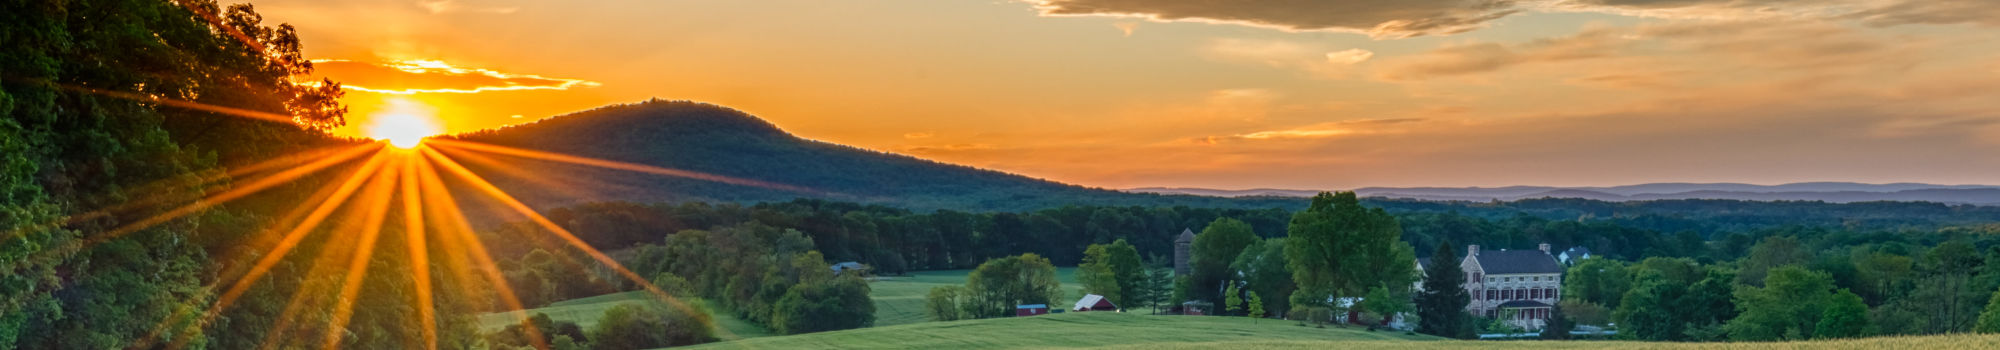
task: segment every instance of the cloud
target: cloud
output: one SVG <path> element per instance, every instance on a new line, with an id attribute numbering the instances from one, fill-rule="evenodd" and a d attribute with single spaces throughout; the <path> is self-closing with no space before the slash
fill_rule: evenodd
<path id="1" fill-rule="evenodd" d="M 1113 26 L 1121 31 L 1125 37 L 1131 37 L 1140 24 L 1139 22 L 1118 22 L 1113 24 Z"/>
<path id="2" fill-rule="evenodd" d="M 426 1 L 420 0 L 415 4 L 433 14 L 456 12 L 469 12 L 503 14 L 510 14 L 518 11 L 519 7 L 481 6 L 469 6 L 461 4 L 455 0 L 444 0 Z"/>
<path id="3" fill-rule="evenodd" d="M 1368 119 L 1331 122 L 1286 129 L 1263 131 L 1234 135 L 1236 138 L 1257 140 L 1270 139 L 1297 138 L 1323 138 L 1350 135 L 1398 132 L 1398 130 L 1387 128 L 1393 125 L 1426 121 L 1421 118 L 1392 118 L 1388 119 Z M 1214 136 L 1206 139 L 1211 143 L 1215 142 Z"/>
<path id="4" fill-rule="evenodd" d="M 456 67 L 441 61 L 429 60 L 415 60 L 386 63 L 374 63 L 354 61 L 318 59 L 313 61 L 316 73 L 341 82 L 344 88 L 360 91 L 394 94 L 437 93 L 475 93 L 491 91 L 536 90 L 566 90 L 577 87 L 595 87 L 600 83 L 577 79 L 550 78 L 535 75 L 506 73 L 485 69 Z"/>
<path id="5" fill-rule="evenodd" d="M 1360 49 L 1349 49 L 1345 50 L 1327 53 L 1325 56 L 1330 63 L 1353 65 L 1369 60 L 1375 54 L 1371 51 Z"/>
<path id="6" fill-rule="evenodd" d="M 1449 35 L 1481 29 L 1502 18 L 1527 11 L 1603 13 L 1642 17 L 1728 19 L 1807 19 L 1854 20 L 1877 26 L 1916 24 L 1974 24 L 2000 27 L 2000 0 L 1547 0 L 1274 0 L 1250 1 L 1177 0 L 1020 0 L 1031 4 L 1045 16 L 1096 16 L 1139 17 L 1157 21 L 1183 21 L 1236 24 L 1290 31 L 1332 31 L 1361 33 L 1377 39 L 1396 39 L 1432 35 Z"/>
<path id="7" fill-rule="evenodd" d="M 1489 22 L 1517 12 L 1513 0 L 1355 0 L 1347 1 L 1311 0 L 1222 1 L 1204 0 L 1023 0 L 1033 4 L 1043 15 L 1087 15 L 1141 17 L 1159 21 L 1192 21 L 1230 23 L 1297 31 L 1327 30 L 1361 33 L 1384 39 L 1460 33 L 1484 27 Z"/>
<path id="8" fill-rule="evenodd" d="M 1375 56 L 1374 52 L 1362 49 L 1348 49 L 1335 51 L 1318 45 L 1286 40 L 1220 38 L 1212 40 L 1202 48 L 1203 54 L 1211 59 L 1221 61 L 1262 65 L 1279 68 L 1307 70 L 1323 77 L 1342 77 L 1352 71 L 1351 67 L 1369 60 Z"/>
<path id="9" fill-rule="evenodd" d="M 1387 80 L 1406 81 L 1489 72 L 1517 65 L 1569 61 L 1605 57 L 1614 54 L 1626 40 L 1616 29 L 1598 28 L 1585 31 L 1571 36 L 1541 39 L 1519 44 L 1507 45 L 1496 43 L 1469 43 L 1451 44 L 1428 52 L 1406 57 L 1385 64 L 1379 76 Z"/>

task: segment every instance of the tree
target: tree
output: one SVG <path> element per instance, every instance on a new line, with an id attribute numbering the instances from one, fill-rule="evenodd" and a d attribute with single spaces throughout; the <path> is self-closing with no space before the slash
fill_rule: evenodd
<path id="1" fill-rule="evenodd" d="M 1612 309 L 1618 308 L 1620 300 L 1631 287 L 1632 278 L 1624 263 L 1614 260 L 1597 257 L 1592 257 L 1580 261 L 1569 267 L 1563 276 L 1562 297 L 1569 300 L 1579 300 L 1596 304 Z"/>
<path id="2" fill-rule="evenodd" d="M 1386 266 L 1404 266 L 1414 260 L 1412 247 L 1400 240 L 1402 231 L 1396 219 L 1380 209 L 1363 207 L 1353 192 L 1323 193 L 1313 197 L 1311 205 L 1306 210 L 1295 213 L 1287 229 L 1286 256 L 1299 289 L 1295 293 L 1295 300 L 1325 300 L 1353 296 L 1376 286 L 1407 289 L 1415 277 L 1414 269 L 1380 268 Z"/>
<path id="3" fill-rule="evenodd" d="M 710 327 L 712 323 L 703 312 L 684 313 L 670 308 L 630 304 L 625 304 L 606 310 L 589 333 L 590 348 L 603 350 L 626 349 L 645 349 L 698 344 L 716 340 Z"/>
<path id="4" fill-rule="evenodd" d="M 1741 267 L 1737 276 L 1737 283 L 1754 286 L 1763 286 L 1767 271 L 1776 267 L 1788 265 L 1803 264 L 1809 261 L 1811 257 L 1797 238 L 1790 236 L 1772 236 L 1764 239 L 1751 248 L 1749 255 L 1740 263 Z"/>
<path id="5" fill-rule="evenodd" d="M 1551 308 L 1547 323 L 1540 336 L 1541 339 L 1552 340 L 1565 340 L 1570 339 L 1570 333 L 1574 328 L 1574 323 L 1564 312 L 1564 308 L 1559 304 Z"/>
<path id="6" fill-rule="evenodd" d="M 1740 341 L 1795 340 L 1811 339 L 1833 294 L 1833 283 L 1830 275 L 1796 266 L 1785 266 L 1771 269 L 1764 282 L 1765 287 L 1744 286 L 1739 288 L 1736 294 L 1739 316 L 1727 324 L 1731 339 Z"/>
<path id="7" fill-rule="evenodd" d="M 772 324 L 775 331 L 785 334 L 796 334 L 867 327 L 873 324 L 875 309 L 873 301 L 869 296 L 870 286 L 856 274 L 846 274 L 823 280 L 806 280 L 792 287 L 774 305 Z"/>
<path id="8" fill-rule="evenodd" d="M 1386 286 L 1379 286 L 1366 293 L 1361 302 L 1361 308 L 1368 313 L 1379 316 L 1382 323 L 1388 323 L 1396 314 L 1406 312 L 1412 309 L 1410 296 L 1396 291 L 1408 289 L 1390 288 Z"/>
<path id="9" fill-rule="evenodd" d="M 1227 280 L 1233 279 L 1229 266 L 1237 256 L 1248 246 L 1255 243 L 1259 240 L 1248 223 L 1232 218 L 1218 218 L 1197 235 L 1191 246 L 1189 298 L 1214 303 L 1221 301 L 1222 284 Z"/>
<path id="10" fill-rule="evenodd" d="M 1257 318 L 1261 318 L 1265 317 L 1265 300 L 1254 291 L 1249 292 L 1248 309 L 1248 313 L 1245 317 Z"/>
<path id="11" fill-rule="evenodd" d="M 1296 287 L 1284 256 L 1284 238 L 1272 238 L 1246 247 L 1242 253 L 1237 256 L 1230 268 L 1238 273 L 1245 283 L 1243 289 L 1270 297 L 1267 310 L 1279 314 L 1285 313 L 1289 307 L 1288 300 Z"/>
<path id="12" fill-rule="evenodd" d="M 1460 265 L 1461 261 L 1454 245 L 1448 240 L 1440 244 L 1427 265 L 1422 289 L 1416 297 L 1416 307 L 1419 318 L 1417 332 L 1450 338 L 1469 339 L 1472 332 L 1470 315 L 1465 311 L 1470 301 L 1470 296 L 1464 286 L 1466 277 Z"/>
<path id="13" fill-rule="evenodd" d="M 1847 290 L 1843 289 L 1833 296 L 1824 310 L 1815 328 L 1814 337 L 1824 339 L 1853 338 L 1864 336 L 1869 322 L 1868 307 L 1859 296 Z"/>
<path id="14" fill-rule="evenodd" d="M 1980 315 L 1974 331 L 1980 333 L 2000 333 L 2000 290 L 1996 290 L 1989 299 L 1988 303 L 1984 310 Z"/>
<path id="15" fill-rule="evenodd" d="M 962 309 L 962 295 L 964 295 L 964 287 L 954 285 L 935 287 L 931 289 L 926 298 L 926 313 L 929 318 L 935 321 L 951 321 L 968 318 Z"/>
<path id="16" fill-rule="evenodd" d="M 1075 269 L 1075 278 L 1082 284 L 1084 293 L 1102 295 L 1116 304 L 1122 305 L 1122 301 L 1114 298 L 1123 294 L 1115 276 L 1107 264 L 1102 264 L 1092 261 L 1087 254 L 1084 264 L 1079 266 Z M 1097 250 L 1100 246 L 1093 245 L 1093 250 Z"/>
<path id="17" fill-rule="evenodd" d="M 1010 315 L 1015 306 L 1025 304 L 1048 304 L 1061 298 L 1062 292 L 1055 267 L 1046 259 L 1032 253 L 994 259 L 981 263 L 967 278 L 965 303 L 968 317 L 979 318 L 996 317 Z"/>
<path id="18" fill-rule="evenodd" d="M 1235 283 L 1226 281 L 1225 284 L 1227 285 L 1224 294 L 1226 315 L 1234 314 L 1243 310 L 1242 299 L 1240 291 Z"/>

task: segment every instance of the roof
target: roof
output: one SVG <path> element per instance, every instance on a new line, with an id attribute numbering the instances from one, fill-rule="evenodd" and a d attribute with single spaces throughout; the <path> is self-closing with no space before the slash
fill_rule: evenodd
<path id="1" fill-rule="evenodd" d="M 1502 250 L 1500 251 L 1483 251 L 1476 255 L 1477 262 L 1487 275 L 1512 274 L 1554 273 L 1561 273 L 1563 269 L 1553 256 L 1539 250 L 1516 250 L 1512 251 Z"/>
<path id="2" fill-rule="evenodd" d="M 1574 257 L 1578 257 L 1591 254 L 1591 252 L 1588 248 L 1582 246 L 1578 246 L 1568 249 L 1562 253 Z"/>
<path id="3" fill-rule="evenodd" d="M 1184 227 L 1184 231 L 1175 239 L 1175 243 L 1190 243 L 1194 241 L 1195 233 L 1190 230 L 1192 229 L 1185 229 Z"/>
<path id="4" fill-rule="evenodd" d="M 1516 300 L 1500 304 L 1498 308 L 1526 308 L 1549 307 L 1553 306 L 1549 304 L 1532 300 Z"/>
<path id="5" fill-rule="evenodd" d="M 1023 305 L 1018 305 L 1017 308 L 1018 309 L 1048 308 L 1046 304 L 1025 304 Z"/>
<path id="6" fill-rule="evenodd" d="M 1078 310 L 1082 310 L 1094 308 L 1100 301 L 1105 301 L 1103 295 L 1092 294 L 1088 294 L 1078 300 L 1073 309 Z M 1115 307 L 1114 303 L 1113 307 Z"/>

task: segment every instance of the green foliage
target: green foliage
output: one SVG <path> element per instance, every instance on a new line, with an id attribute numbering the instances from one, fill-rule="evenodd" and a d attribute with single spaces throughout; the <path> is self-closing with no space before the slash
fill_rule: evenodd
<path id="1" fill-rule="evenodd" d="M 1245 317 L 1258 318 L 1262 318 L 1266 316 L 1266 301 L 1254 291 L 1250 291 L 1249 293 L 1248 306 L 1248 312 Z"/>
<path id="2" fill-rule="evenodd" d="M 1393 288 L 1386 286 L 1378 286 L 1369 290 L 1363 297 L 1359 306 L 1368 313 L 1378 316 L 1384 324 L 1397 314 L 1414 310 L 1410 296 L 1404 292 L 1408 288 Z"/>
<path id="3" fill-rule="evenodd" d="M 1230 268 L 1241 276 L 1245 284 L 1244 289 L 1272 297 L 1268 301 L 1269 310 L 1276 313 L 1285 313 L 1289 308 L 1289 299 L 1296 287 L 1284 256 L 1285 238 L 1271 238 L 1248 246 L 1235 259 Z"/>
<path id="4" fill-rule="evenodd" d="M 510 324 L 502 329 L 487 336 L 488 343 L 516 347 L 532 347 L 536 345 L 531 337 L 540 336 L 545 341 L 551 341 L 556 338 L 568 338 L 577 342 L 587 342 L 588 338 L 582 329 L 576 323 L 554 321 L 547 314 L 535 313 L 527 321 L 525 326 L 534 327 L 535 331 L 532 335 L 527 331 L 523 324 Z"/>
<path id="5" fill-rule="evenodd" d="M 1560 304 L 1552 307 L 1545 326 L 1540 333 L 1540 338 L 1547 340 L 1565 340 L 1571 337 L 1570 333 L 1574 328 L 1575 322 L 1567 316 L 1564 309 Z"/>
<path id="6" fill-rule="evenodd" d="M 1102 295 L 1111 300 L 1115 304 L 1123 305 L 1123 297 L 1125 293 L 1106 255 L 1105 245 L 1092 245 L 1086 252 L 1084 263 L 1078 266 L 1075 272 L 1077 280 L 1082 286 L 1085 293 Z"/>
<path id="7" fill-rule="evenodd" d="M 1338 194 L 1322 193 L 1314 198 L 1310 207 L 1295 214 L 1287 230 L 1286 253 L 1299 293 L 1309 300 L 1325 300 L 1336 297 L 1353 296 L 1377 286 L 1398 290 L 1407 290 L 1415 278 L 1414 268 L 1380 268 L 1387 266 L 1408 266 L 1414 259 L 1413 248 L 1399 240 L 1403 233 L 1396 219 L 1379 208 L 1369 208 L 1362 206 L 1353 192 L 1342 192 Z"/>
<path id="8" fill-rule="evenodd" d="M 1660 259 L 1651 264 L 1634 265 L 1629 269 L 1636 278 L 1631 289 L 1623 296 L 1620 306 L 1612 312 L 1611 317 L 1617 324 L 1622 336 L 1643 340 L 1664 341 L 1676 341 L 1691 340 L 1690 330 L 1694 327 L 1726 323 L 1737 317 L 1734 308 L 1741 306 L 1732 302 L 1734 275 L 1711 268 L 1697 281 L 1689 280 L 1688 272 L 1680 272 L 1685 265 L 1678 259 Z"/>
<path id="9" fill-rule="evenodd" d="M 1236 285 L 1236 283 L 1225 281 L 1226 287 L 1224 294 L 1225 313 L 1221 314 L 1225 316 L 1238 313 L 1244 309 L 1243 300 L 1240 289 Z"/>
<path id="10" fill-rule="evenodd" d="M 1764 239 L 1751 249 L 1750 254 L 1740 264 L 1737 283 L 1755 286 L 1764 286 L 1767 271 L 1780 266 L 1802 264 L 1808 262 L 1810 255 L 1804 248 L 1799 240 L 1790 236 L 1773 236 Z"/>
<path id="11" fill-rule="evenodd" d="M 964 310 L 961 305 L 965 304 L 962 298 L 966 290 L 961 286 L 940 286 L 932 288 L 926 298 L 925 310 L 930 319 L 937 321 L 951 321 L 970 318 Z"/>
<path id="12" fill-rule="evenodd" d="M 1980 333 L 2000 333 L 2000 290 L 1996 290 L 1988 302 L 1984 310 L 1980 315 L 1974 331 Z"/>
<path id="13" fill-rule="evenodd" d="M 1419 318 L 1416 331 L 1421 333 L 1451 338 L 1466 339 L 1474 337 L 1471 316 L 1465 311 L 1470 302 L 1470 296 L 1464 285 L 1468 278 L 1461 267 L 1461 255 L 1455 251 L 1455 246 L 1447 240 L 1437 248 L 1430 258 L 1425 274 L 1422 291 L 1416 295 L 1416 307 Z"/>
<path id="14" fill-rule="evenodd" d="M 1191 246 L 1189 298 L 1214 303 L 1221 303 L 1223 284 L 1233 276 L 1229 266 L 1246 247 L 1256 243 L 1259 239 L 1253 231 L 1250 225 L 1242 221 L 1229 218 L 1219 218 L 1198 234 Z"/>
<path id="15" fill-rule="evenodd" d="M 609 309 L 589 332 L 589 342 L 591 349 L 609 350 L 620 349 L 645 349 L 706 343 L 716 340 L 705 314 L 680 312 L 672 308 L 660 308 L 628 304 Z"/>
<path id="16" fill-rule="evenodd" d="M 1765 287 L 1744 286 L 1739 288 L 1736 295 L 1740 316 L 1728 323 L 1730 339 L 1742 341 L 1796 340 L 1811 339 L 1834 294 L 1833 281 L 1829 275 L 1796 266 L 1784 266 L 1771 269 L 1764 281 Z"/>
<path id="17" fill-rule="evenodd" d="M 1869 323 L 1867 306 L 1858 295 L 1844 289 L 1833 295 L 1827 306 L 1823 311 L 1813 333 L 1816 338 L 1826 339 L 1853 338 L 1864 336 Z"/>
<path id="18" fill-rule="evenodd" d="M 857 275 L 848 274 L 828 279 L 804 281 L 793 287 L 776 303 L 772 322 L 774 330 L 784 334 L 795 334 L 866 327 L 873 324 L 875 308 L 869 294 L 869 284 Z"/>
<path id="19" fill-rule="evenodd" d="M 967 277 L 966 294 L 963 300 L 967 316 L 973 318 L 983 318 L 1011 316 L 1016 305 L 1031 304 L 1048 304 L 1061 299 L 1062 290 L 1055 274 L 1055 267 L 1046 259 L 1032 253 L 1016 256 L 994 259 L 981 264 Z"/>

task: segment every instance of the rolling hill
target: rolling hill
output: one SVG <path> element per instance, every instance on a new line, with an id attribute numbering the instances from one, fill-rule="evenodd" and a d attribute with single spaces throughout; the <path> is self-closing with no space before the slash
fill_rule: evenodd
<path id="1" fill-rule="evenodd" d="M 1140 205 L 1257 208 L 1301 206 L 1303 201 L 1291 198 L 1223 198 L 1203 196 L 1145 194 L 1084 187 L 1001 172 L 811 140 L 795 136 L 764 120 L 730 108 L 695 102 L 654 100 L 639 103 L 614 105 L 505 128 L 447 136 L 451 139 L 690 171 L 806 188 L 811 191 L 792 191 L 586 167 L 508 156 L 490 156 L 490 161 L 466 158 L 466 165 L 492 177 L 496 184 L 537 207 L 562 206 L 581 202 L 614 200 L 653 202 L 697 200 L 747 202 L 788 200 L 804 196 L 874 204 L 884 204 L 922 211 L 934 209 L 979 210 L 1025 210 L 1064 205 Z"/>

